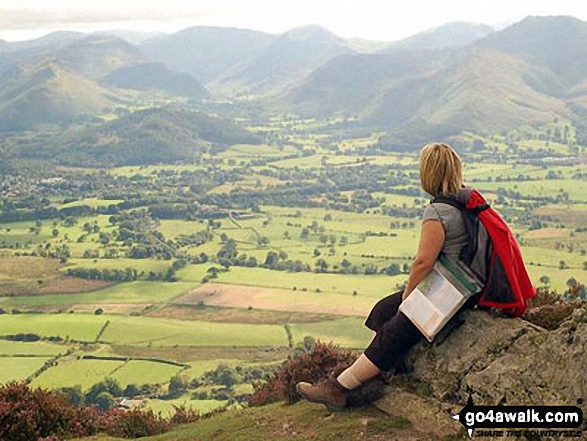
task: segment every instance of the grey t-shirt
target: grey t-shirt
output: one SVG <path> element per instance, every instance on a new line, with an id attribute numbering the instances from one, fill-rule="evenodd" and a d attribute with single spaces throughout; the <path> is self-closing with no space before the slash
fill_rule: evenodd
<path id="1" fill-rule="evenodd" d="M 445 234 L 445 239 L 442 250 L 447 257 L 457 259 L 463 247 L 467 242 L 468 238 L 463 221 L 461 211 L 457 208 L 444 203 L 435 203 L 427 206 L 423 214 L 423 222 L 430 220 L 438 220 L 442 223 Z M 470 189 L 462 189 L 457 196 L 460 199 L 465 201 Z"/>

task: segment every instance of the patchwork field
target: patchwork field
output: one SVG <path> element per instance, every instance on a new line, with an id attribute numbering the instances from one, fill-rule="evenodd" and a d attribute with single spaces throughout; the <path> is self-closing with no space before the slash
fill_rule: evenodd
<path id="1" fill-rule="evenodd" d="M 0 359 L 0 382 L 5 383 L 11 381 L 22 381 L 37 371 L 49 358 L 37 357 L 4 357 Z"/>
<path id="2" fill-rule="evenodd" d="M 99 316 L 87 314 L 5 314 L 0 316 L 0 335 L 13 335 L 21 333 L 37 334 L 43 337 L 52 337 L 57 336 L 65 339 L 69 339 L 81 341 L 94 341 L 100 330 L 105 324 L 108 319 L 104 316 Z"/>
<path id="3" fill-rule="evenodd" d="M 298 290 L 289 290 L 277 288 L 265 288 L 257 286 L 235 285 L 215 283 L 209 283 L 176 300 L 178 304 L 197 304 L 201 302 L 205 305 L 221 307 L 261 309 L 305 313 L 316 313 L 361 316 L 367 314 L 378 299 L 366 295 L 358 296 L 350 296 L 346 293 L 321 292 L 317 293 L 313 290 L 309 292 Z"/>
<path id="4" fill-rule="evenodd" d="M 283 326 L 271 325 L 231 324 L 162 319 L 143 317 L 119 317 L 110 323 L 100 340 L 113 344 L 152 345 L 165 346 L 173 345 L 208 346 L 287 346 L 287 339 Z"/>
<path id="5" fill-rule="evenodd" d="M 242 118 L 248 129 L 267 135 L 261 144 L 235 144 L 221 151 L 206 150 L 192 162 L 125 166 L 106 169 L 58 167 L 68 185 L 50 187 L 41 207 L 61 210 L 55 218 L 9 217 L 34 220 L 0 223 L 0 382 L 23 380 L 34 374 L 31 385 L 52 388 L 81 386 L 84 391 L 109 378 L 121 387 L 146 385 L 137 404 L 166 414 L 176 405 L 185 404 L 203 412 L 229 404 L 225 394 L 216 400 L 217 389 L 232 397 L 251 392 L 251 380 L 263 378 L 289 356 L 318 340 L 361 351 L 373 334 L 363 323 L 375 303 L 405 283 L 419 243 L 421 215 L 431 198 L 420 190 L 417 148 L 405 153 L 379 143 L 384 133 L 352 133 L 343 120 L 295 119 L 289 116 L 271 118 L 263 124 Z M 466 182 L 480 190 L 509 223 L 518 238 L 533 283 L 563 294 L 573 282 L 584 283 L 587 275 L 587 181 L 583 165 L 567 145 L 551 142 L 553 164 L 543 154 L 544 141 L 521 139 L 516 147 L 526 155 L 517 156 L 508 145 L 524 131 L 488 137 L 467 133 L 460 136 Z M 24 194 L 36 194 L 33 186 L 8 201 L 23 208 L 32 203 Z M 172 381 L 183 385 L 178 395 L 167 395 Z M 77 271 L 79 277 L 67 277 L 68 270 Z M 39 371 L 51 359 L 51 366 Z"/>

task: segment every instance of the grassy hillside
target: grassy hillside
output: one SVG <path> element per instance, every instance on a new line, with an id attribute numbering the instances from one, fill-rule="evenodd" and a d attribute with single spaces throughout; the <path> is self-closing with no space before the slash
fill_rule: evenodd
<path id="1" fill-rule="evenodd" d="M 61 61 L 65 65 L 72 70 L 91 77 L 97 77 L 105 75 L 117 69 L 145 61 L 145 58 L 136 47 L 125 41 L 117 37 L 106 35 L 92 35 L 75 41 L 57 50 L 49 52 L 45 56 Z"/>
<path id="2" fill-rule="evenodd" d="M 197 112 L 179 108 L 154 108 L 127 114 L 120 118 L 101 125 L 68 132 L 36 147 L 36 151 L 25 151 L 23 156 L 40 155 L 55 158 L 59 163 L 72 165 L 95 166 L 148 164 L 157 163 L 166 163 L 184 159 L 192 159 L 206 151 L 221 151 L 230 145 L 241 143 L 256 144 L 261 141 L 258 136 L 226 120 L 213 117 Z"/>
<path id="3" fill-rule="evenodd" d="M 68 123 L 84 115 L 96 114 L 113 105 L 118 98 L 106 89 L 89 79 L 73 72 L 60 63 L 45 62 L 37 65 L 30 65 L 5 73 L 0 90 L 0 131 L 6 131 L 28 129 L 43 123 Z"/>
<path id="4" fill-rule="evenodd" d="M 356 116 L 361 120 L 382 127 L 410 130 L 413 134 L 421 130 L 422 125 L 452 127 L 456 130 L 497 131 L 526 124 L 533 125 L 551 120 L 555 117 L 570 119 L 574 116 L 566 107 L 565 100 L 555 95 L 563 89 L 562 81 L 547 67 L 533 65 L 515 56 L 484 47 L 474 47 L 458 50 L 434 51 L 406 51 L 385 55 L 362 55 L 339 57 L 317 70 L 303 83 L 277 101 L 277 107 L 293 109 L 302 115 L 322 117 L 337 114 Z"/>
<path id="5" fill-rule="evenodd" d="M 318 68 L 302 82 L 272 103 L 275 109 L 291 111 L 307 117 L 353 116 L 369 124 L 412 134 L 426 130 L 434 134 L 444 133 L 447 126 L 457 132 L 464 130 L 497 132 L 523 125 L 536 125 L 557 118 L 580 120 L 580 107 L 584 107 L 585 83 L 587 76 L 587 23 L 570 17 L 530 17 L 502 31 L 489 34 L 489 29 L 453 25 L 413 37 L 390 47 L 387 53 L 354 55 L 338 57 Z M 466 46 L 466 39 L 474 43 Z"/>
<path id="6" fill-rule="evenodd" d="M 518 56 L 530 62 L 548 67 L 554 72 L 570 87 L 587 78 L 587 23 L 572 17 L 558 16 L 556 17 L 528 17 L 513 25 L 478 42 L 479 45 L 489 46 L 504 52 Z"/>
<path id="7" fill-rule="evenodd" d="M 439 71 L 433 77 L 423 76 L 417 79 L 407 78 L 394 84 L 375 102 L 363 111 L 364 118 L 379 124 L 394 125 L 416 121 L 420 119 L 433 126 L 446 125 L 462 130 L 487 131 L 497 131 L 506 127 L 514 127 L 526 124 L 534 125 L 544 121 L 549 121 L 558 116 L 569 118 L 570 114 L 562 101 L 540 91 L 557 83 L 556 77 L 546 68 L 535 68 L 515 57 L 492 50 L 475 48 L 455 57 L 453 65 L 448 69 Z M 404 104 L 400 107 L 394 105 L 401 100 Z"/>
<path id="8" fill-rule="evenodd" d="M 169 93 L 175 95 L 182 95 L 194 98 L 198 98 L 205 97 L 209 95 L 205 88 L 194 78 L 187 74 L 179 74 L 171 71 L 162 63 L 142 63 L 136 65 L 120 68 L 103 78 L 102 81 L 109 85 L 120 88 L 126 89 L 143 90 L 157 90 Z"/>
<path id="9" fill-rule="evenodd" d="M 208 83 L 236 66 L 241 66 L 245 65 L 259 55 L 266 45 L 274 39 L 273 35 L 256 31 L 232 28 L 208 27 L 192 27 L 169 36 L 157 37 L 147 41 L 141 46 L 142 51 L 151 58 L 164 63 L 173 70 L 189 74 L 204 84 Z"/>
<path id="10" fill-rule="evenodd" d="M 301 402 L 293 405 L 273 404 L 257 408 L 248 408 L 238 412 L 229 411 L 192 424 L 181 426 L 165 434 L 144 439 L 181 441 L 194 440 L 235 440 L 244 441 L 261 439 L 284 440 L 298 439 L 309 440 L 335 440 L 348 441 L 357 439 L 386 440 L 393 436 L 397 439 L 408 439 L 407 435 L 418 435 L 411 431 L 409 420 L 402 418 L 394 418 L 372 407 L 351 410 L 338 414 L 332 414 L 322 406 L 305 402 Z M 87 440 L 113 440 L 117 438 L 99 437 L 84 438 Z"/>
<path id="11" fill-rule="evenodd" d="M 335 35 L 326 29 L 318 26 L 306 26 L 291 30 L 281 35 L 269 44 L 264 51 L 244 68 L 233 75 L 218 80 L 219 87 L 230 87 L 257 93 L 263 93 L 282 89 L 297 80 L 301 79 L 329 60 L 337 56 L 355 52 L 349 46 L 345 40 Z"/>
<path id="12" fill-rule="evenodd" d="M 450 47 L 467 46 L 488 35 L 495 31 L 492 27 L 484 24 L 463 22 L 454 22 L 433 28 L 404 39 L 387 45 L 387 46 L 379 52 L 391 52 L 399 50 L 414 49 L 441 49 Z"/>
<path id="13" fill-rule="evenodd" d="M 447 61 L 447 57 L 426 51 L 410 51 L 393 54 L 367 54 L 349 55 L 335 58 L 314 72 L 302 83 L 283 96 L 276 104 L 287 108 L 291 108 L 302 114 L 325 116 L 336 113 L 351 115 L 359 113 L 382 95 L 387 87 L 400 83 L 403 79 L 411 77 L 421 78 L 432 75 L 441 69 Z M 401 106 L 395 106 L 401 108 L 405 107 L 405 100 Z"/>

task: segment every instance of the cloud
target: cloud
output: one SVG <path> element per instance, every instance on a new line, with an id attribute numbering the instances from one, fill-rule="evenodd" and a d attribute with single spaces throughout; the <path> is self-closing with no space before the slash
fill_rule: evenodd
<path id="1" fill-rule="evenodd" d="M 319 24 L 344 37 L 359 37 L 377 40 L 396 40 L 451 21 L 465 21 L 491 24 L 516 21 L 527 15 L 572 15 L 585 20 L 587 16 L 584 0 L 566 0 L 560 3 L 549 0 L 451 0 L 444 2 L 436 0 L 413 0 L 406 2 L 383 0 L 269 0 L 103 0 L 97 2 L 83 2 L 79 0 L 0 0 L 0 38 L 11 36 L 17 38 L 42 31 L 63 30 L 87 31 L 120 28 L 149 31 L 173 32 L 186 27 L 198 25 L 219 26 L 229 26 L 254 29 L 274 33 L 280 33 L 297 26 L 312 24 Z"/>
<path id="2" fill-rule="evenodd" d="M 97 10 L 83 9 L 54 11 L 52 10 L 35 8 L 19 9 L 0 8 L 0 30 L 18 30 L 44 28 L 54 28 L 64 26 L 95 25 L 96 24 L 141 21 L 169 21 L 179 19 L 190 19 L 199 20 L 208 18 L 211 14 L 204 11 L 184 11 L 175 9 L 153 8 L 149 9 L 139 8 L 134 10 L 122 9 Z"/>

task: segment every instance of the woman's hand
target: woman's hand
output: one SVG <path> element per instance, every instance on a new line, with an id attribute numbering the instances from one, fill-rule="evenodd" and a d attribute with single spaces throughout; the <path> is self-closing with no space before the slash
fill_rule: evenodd
<path id="1" fill-rule="evenodd" d="M 422 223 L 420 240 L 417 254 L 411 267 L 408 282 L 402 296 L 402 301 L 406 299 L 413 290 L 423 279 L 433 267 L 444 244 L 445 238 L 445 233 L 442 223 L 438 220 L 428 220 Z"/>

